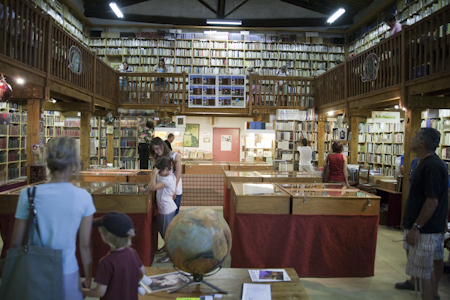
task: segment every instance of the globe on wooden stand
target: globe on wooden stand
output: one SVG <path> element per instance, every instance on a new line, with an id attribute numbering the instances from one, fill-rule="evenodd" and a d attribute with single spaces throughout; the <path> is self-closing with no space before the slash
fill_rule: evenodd
<path id="1" fill-rule="evenodd" d="M 225 220 L 216 212 L 208 208 L 193 208 L 180 212 L 170 223 L 165 235 L 165 240 L 167 252 L 175 267 L 192 275 L 194 280 L 168 293 L 173 293 L 189 285 L 196 283 L 201 282 L 222 293 L 227 294 L 227 291 L 222 290 L 207 282 L 203 278 L 204 275 L 220 267 L 223 262 L 230 252 L 232 240 L 231 237 L 231 231 Z"/>

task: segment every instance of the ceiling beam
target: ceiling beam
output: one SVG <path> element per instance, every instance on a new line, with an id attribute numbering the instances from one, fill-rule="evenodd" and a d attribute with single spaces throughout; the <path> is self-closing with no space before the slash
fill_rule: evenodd
<path id="1" fill-rule="evenodd" d="M 224 19 L 225 15 L 225 0 L 218 0 L 217 17 L 219 19 Z"/>
<path id="2" fill-rule="evenodd" d="M 297 18 L 293 19 L 242 19 L 243 27 L 261 27 L 261 24 L 264 24 L 264 27 L 307 27 L 322 26 L 326 23 L 326 18 Z M 157 15 L 153 16 L 134 14 L 124 14 L 124 19 L 127 21 L 164 24 L 192 26 L 201 26 L 205 25 L 205 18 L 191 18 L 169 17 L 161 16 Z M 114 12 L 87 12 L 86 17 L 93 17 L 103 19 L 116 19 Z"/>
<path id="3" fill-rule="evenodd" d="M 231 14 L 237 10 L 243 5 L 249 1 L 247 0 L 245 0 L 243 1 L 235 7 L 229 12 L 224 16 L 227 17 Z"/>
<path id="4" fill-rule="evenodd" d="M 283 2 L 299 7 L 317 12 L 327 15 L 330 15 L 333 11 L 337 10 L 334 8 L 338 6 L 334 5 L 332 6 L 328 5 L 324 6 L 326 5 L 315 4 L 310 1 L 296 0 L 280 0 Z"/>
<path id="5" fill-rule="evenodd" d="M 450 97 L 425 96 L 418 96 L 414 95 L 416 96 L 410 96 L 409 99 L 408 104 L 408 108 L 412 109 L 415 108 L 420 108 L 441 109 L 446 109 L 450 108 Z"/>
<path id="6" fill-rule="evenodd" d="M 215 14 L 217 15 L 219 13 L 215 10 L 208 4 L 202 0 L 196 0 L 199 2 Z"/>

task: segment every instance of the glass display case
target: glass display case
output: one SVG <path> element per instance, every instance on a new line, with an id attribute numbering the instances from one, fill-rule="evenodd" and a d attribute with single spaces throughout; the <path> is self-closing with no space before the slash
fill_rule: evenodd
<path id="1" fill-rule="evenodd" d="M 312 183 L 321 182 L 322 180 L 321 176 L 315 175 L 308 173 L 304 172 L 278 171 L 257 171 L 256 173 L 263 177 L 263 182 L 295 182 Z"/>
<path id="2" fill-rule="evenodd" d="M 94 204 L 98 212 L 119 211 L 125 213 L 145 213 L 149 211 L 153 205 L 152 197 L 153 193 L 150 193 L 148 189 L 148 184 L 144 183 L 129 183 L 119 182 L 117 183 L 111 183 L 103 189 L 95 191 L 93 194 Z"/>
<path id="3" fill-rule="evenodd" d="M 290 214 L 290 195 L 278 186 L 270 183 L 243 183 L 233 182 L 232 185 L 231 197 L 236 213 L 261 214 Z"/>
<path id="4" fill-rule="evenodd" d="M 272 164 L 273 158 L 275 134 L 275 130 L 256 130 L 246 129 L 245 134 L 245 162 L 264 162 Z"/>

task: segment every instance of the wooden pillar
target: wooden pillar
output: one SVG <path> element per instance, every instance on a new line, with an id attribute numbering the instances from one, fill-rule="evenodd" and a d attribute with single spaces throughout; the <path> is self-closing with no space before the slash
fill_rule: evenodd
<path id="1" fill-rule="evenodd" d="M 324 160 L 324 155 L 325 149 L 324 151 L 325 139 L 325 121 L 321 120 L 319 120 L 318 123 L 318 140 L 316 141 L 318 144 L 318 167 L 319 167 L 323 166 Z"/>
<path id="2" fill-rule="evenodd" d="M 107 134 L 107 163 L 113 163 L 114 161 L 114 134 Z"/>
<path id="3" fill-rule="evenodd" d="M 403 185 L 402 202 L 402 220 L 404 213 L 409 190 L 409 173 L 411 161 L 416 157 L 415 153 L 409 150 L 411 145 L 411 140 L 415 135 L 417 131 L 421 128 L 421 109 L 417 108 L 412 109 L 407 109 L 405 115 L 405 122 L 404 145 L 404 157 L 403 178 L 402 187 Z"/>
<path id="4" fill-rule="evenodd" d="M 83 169 L 84 170 L 88 169 L 90 165 L 90 129 L 91 131 L 90 123 L 91 113 L 88 107 L 84 107 L 81 112 L 80 125 L 80 153 Z M 85 105 L 88 106 L 89 104 Z"/>
<path id="5" fill-rule="evenodd" d="M 39 124 L 41 109 L 41 105 L 42 99 L 27 99 L 27 130 L 26 143 L 27 147 L 26 151 L 27 155 L 27 165 L 31 165 L 35 163 L 33 157 L 31 150 L 31 145 L 35 144 L 39 144 Z"/>
<path id="6" fill-rule="evenodd" d="M 349 163 L 352 164 L 357 164 L 358 162 L 357 156 L 358 154 L 358 141 L 359 127 L 358 129 L 359 121 L 359 117 L 351 117 L 350 120 L 350 125 L 351 139 L 349 142 L 349 149 L 350 153 Z"/>

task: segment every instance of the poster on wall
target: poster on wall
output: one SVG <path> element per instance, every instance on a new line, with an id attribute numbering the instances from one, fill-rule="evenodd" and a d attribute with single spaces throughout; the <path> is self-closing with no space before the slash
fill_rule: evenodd
<path id="1" fill-rule="evenodd" d="M 199 147 L 199 124 L 186 124 L 186 126 L 183 138 L 183 143 L 184 147 Z"/>
<path id="2" fill-rule="evenodd" d="M 209 133 L 204 133 L 203 136 L 203 142 L 206 143 L 210 143 L 210 137 Z"/>
<path id="3" fill-rule="evenodd" d="M 222 135 L 221 138 L 221 151 L 231 151 L 232 147 L 232 136 L 230 135 Z"/>

